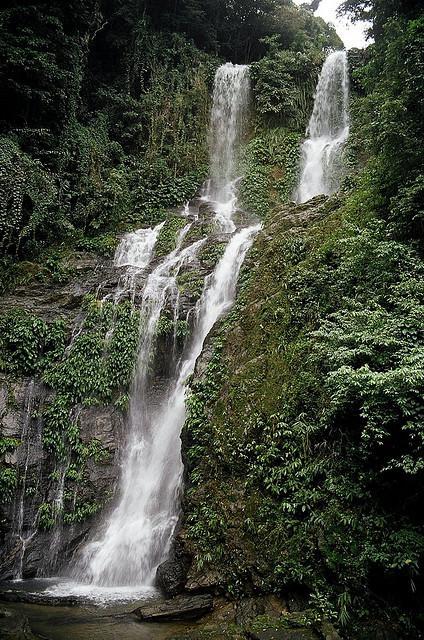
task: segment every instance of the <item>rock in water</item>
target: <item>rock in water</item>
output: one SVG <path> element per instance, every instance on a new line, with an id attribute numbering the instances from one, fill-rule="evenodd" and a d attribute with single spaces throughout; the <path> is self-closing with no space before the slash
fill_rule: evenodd
<path id="1" fill-rule="evenodd" d="M 192 619 L 196 619 L 201 617 L 213 609 L 213 600 L 211 595 L 206 594 L 194 596 L 178 596 L 172 599 L 146 604 L 135 610 L 134 614 L 138 616 L 144 622 L 174 621 Z"/>

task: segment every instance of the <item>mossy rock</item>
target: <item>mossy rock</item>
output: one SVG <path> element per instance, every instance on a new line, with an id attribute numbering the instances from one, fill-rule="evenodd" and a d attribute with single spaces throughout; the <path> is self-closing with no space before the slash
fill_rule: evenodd
<path id="1" fill-rule="evenodd" d="M 217 625 L 207 624 L 198 629 L 194 629 L 184 634 L 185 635 L 172 636 L 169 640 L 224 640 L 245 640 L 246 636 L 240 627 L 232 624 L 228 625 L 224 624 Z"/>
<path id="2" fill-rule="evenodd" d="M 300 613 L 287 614 L 277 620 L 264 616 L 258 617 L 246 630 L 247 637 L 253 640 L 318 640 L 321 636 L 315 631 L 314 626 L 308 615 L 308 612 Z"/>

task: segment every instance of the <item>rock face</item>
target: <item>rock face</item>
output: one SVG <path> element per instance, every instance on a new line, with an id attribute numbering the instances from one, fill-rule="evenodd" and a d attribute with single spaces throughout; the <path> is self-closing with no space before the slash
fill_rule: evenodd
<path id="1" fill-rule="evenodd" d="M 144 622 L 174 621 L 191 619 L 192 620 L 197 619 L 210 612 L 213 608 L 213 601 L 212 596 L 205 594 L 194 596 L 178 596 L 172 599 L 144 605 L 133 612 Z"/>
<path id="2" fill-rule="evenodd" d="M 43 410 L 51 395 L 40 382 L 29 379 L 11 383 L 5 379 L 0 379 L 0 397 L 3 401 L 0 407 L 0 436 L 16 439 L 21 444 L 11 453 L 6 454 L 5 462 L 16 471 L 18 482 L 14 498 L 3 505 L 3 526 L 5 534 L 0 555 L 0 580 L 21 577 L 30 578 L 54 571 L 67 561 L 93 525 L 93 518 L 73 522 L 67 527 L 59 520 L 44 526 L 40 518 L 40 510 L 44 504 L 53 503 L 61 499 L 61 483 L 70 466 L 65 460 L 61 467 L 43 445 Z M 104 458 L 96 460 L 91 458 L 87 461 L 84 473 L 84 481 L 74 488 L 76 499 L 83 504 L 106 503 L 112 492 L 119 474 L 120 446 L 122 440 L 124 420 L 123 414 L 112 406 L 80 408 L 80 440 L 85 444 L 95 441 L 99 443 L 104 453 Z M 14 402 L 7 402 L 12 394 Z"/>
<path id="3" fill-rule="evenodd" d="M 16 484 L 12 498 L 3 502 L 0 527 L 0 579 L 19 577 L 31 578 L 55 571 L 67 561 L 93 525 L 93 517 L 82 513 L 71 522 L 64 522 L 60 515 L 64 498 L 63 491 L 65 475 L 75 473 L 68 460 L 58 461 L 44 444 L 44 427 L 43 412 L 55 395 L 39 379 L 14 377 L 0 374 L 0 437 L 17 441 L 17 446 L 7 451 L 0 459 L 16 477 Z M 85 295 L 101 288 L 106 292 L 116 288 L 117 276 L 110 260 L 101 259 L 93 254 L 76 254 L 68 262 L 70 277 L 63 285 L 35 280 L 28 285 L 16 287 L 14 291 L 0 299 L 0 315 L 14 309 L 21 309 L 37 316 L 48 323 L 61 319 L 66 321 L 72 333 L 82 320 L 81 304 Z M 90 456 L 85 465 L 83 481 L 72 487 L 74 497 L 67 497 L 82 505 L 105 504 L 112 494 L 119 472 L 119 451 L 122 440 L 124 415 L 113 406 L 95 406 L 91 407 L 78 407 L 81 442 L 88 447 L 90 443 L 97 442 L 105 454 L 101 460 Z M 41 518 L 47 505 L 57 505 L 57 513 L 48 512 L 48 518 Z"/>
<path id="4" fill-rule="evenodd" d="M 0 500 L 0 579 L 40 577 L 57 574 L 85 542 L 91 529 L 96 527 L 113 498 L 120 471 L 121 454 L 125 439 L 125 406 L 128 387 L 119 389 L 119 395 L 105 395 L 107 402 L 116 402 L 117 406 L 100 404 L 103 398 L 74 394 L 81 404 L 75 404 L 72 389 L 55 392 L 42 382 L 42 365 L 34 367 L 34 378 L 19 376 L 11 364 L 7 376 L 0 373 L 0 439 L 8 439 L 5 452 L 0 454 L 0 465 L 4 464 L 10 479 L 6 500 Z M 87 293 L 98 299 L 112 300 L 122 285 L 122 271 L 114 266 L 112 261 L 83 251 L 64 258 L 62 277 L 53 278 L 41 266 L 30 263 L 20 266 L 28 271 L 29 280 L 0 299 L 0 316 L 16 309 L 22 310 L 42 320 L 50 330 L 54 321 L 63 320 L 66 327 L 66 358 L 78 338 L 85 335 L 87 311 L 81 306 Z M 227 237 L 210 231 L 210 212 L 205 211 L 193 219 L 192 226 L 185 240 L 187 244 L 209 236 L 195 260 L 183 266 L 177 278 L 179 297 L 179 317 L 174 319 L 173 308 L 165 306 L 163 313 L 171 322 L 164 323 L 157 337 L 157 349 L 151 364 L 152 376 L 151 392 L 155 393 L 167 384 L 174 364 L 169 355 L 171 349 L 182 350 L 193 318 L 192 310 L 202 291 L 205 277 L 210 274 L 220 257 Z M 189 562 L 174 549 L 172 556 L 158 571 L 158 581 L 165 594 L 171 597 L 180 593 L 185 583 Z M 138 309 L 143 296 L 145 272 L 132 293 L 123 291 L 123 299 L 131 300 Z M 58 398 L 64 401 L 54 406 L 51 430 L 46 440 L 46 409 L 51 407 Z M 151 269 L 155 268 L 161 259 L 160 254 L 152 259 Z M 91 386 L 82 376 L 81 390 Z"/>
<path id="5" fill-rule="evenodd" d="M 179 539 L 174 542 L 169 559 L 158 567 L 156 575 L 157 585 L 167 597 L 171 598 L 187 590 L 186 587 L 187 577 L 191 562 L 191 557 L 187 552 L 184 543 Z"/>

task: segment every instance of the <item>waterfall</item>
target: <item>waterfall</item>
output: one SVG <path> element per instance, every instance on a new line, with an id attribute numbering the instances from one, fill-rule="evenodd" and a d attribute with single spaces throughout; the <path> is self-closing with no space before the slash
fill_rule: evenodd
<path id="1" fill-rule="evenodd" d="M 216 73 L 210 137 L 211 151 L 211 178 L 205 186 L 200 201 L 186 204 L 180 214 L 188 222 L 179 233 L 174 250 L 155 264 L 154 248 L 163 224 L 151 229 L 137 231 L 123 237 L 115 256 L 115 266 L 121 270 L 121 276 L 113 300 L 118 301 L 129 294 L 133 301 L 137 298 L 141 317 L 139 348 L 130 397 L 126 444 L 116 505 L 107 516 L 101 528 L 85 546 L 73 574 L 78 580 L 77 591 L 89 594 L 90 584 L 99 589 L 114 590 L 148 588 L 154 585 L 157 567 L 168 557 L 179 518 L 183 471 L 180 434 L 185 420 L 185 401 L 187 380 L 193 372 L 206 338 L 218 320 L 228 311 L 234 300 L 239 272 L 247 252 L 260 228 L 258 224 L 237 228 L 232 217 L 237 208 L 236 159 L 249 102 L 249 67 L 225 64 Z M 199 205 L 206 200 L 209 204 L 208 209 L 218 228 L 218 237 L 227 236 L 227 244 L 223 255 L 212 273 L 205 278 L 202 296 L 190 312 L 192 331 L 181 352 L 176 347 L 176 330 L 173 348 L 169 350 L 168 377 L 159 384 L 154 375 L 154 360 L 156 353 L 158 325 L 162 311 L 171 312 L 175 322 L 178 318 L 180 299 L 176 278 L 183 267 L 193 262 L 206 241 L 206 237 L 189 242 L 189 233 L 198 218 Z M 208 231 L 212 239 L 216 232 Z"/>
<path id="2" fill-rule="evenodd" d="M 245 65 L 235 65 L 228 63 L 218 68 L 215 76 L 213 102 L 210 125 L 209 139 L 210 149 L 210 179 L 207 183 L 204 198 L 213 203 L 217 220 L 225 231 L 235 231 L 235 226 L 231 219 L 236 208 L 237 194 L 237 167 L 238 151 L 245 129 L 250 100 L 250 82 L 249 67 Z"/>
<path id="3" fill-rule="evenodd" d="M 343 170 L 342 157 L 343 149 L 349 134 L 349 114 L 348 110 L 349 90 L 348 64 L 346 51 L 335 51 L 328 56 L 323 66 L 317 87 L 313 111 L 309 124 L 307 132 L 308 137 L 302 145 L 302 159 L 300 179 L 295 198 L 298 203 L 305 202 L 315 196 L 321 194 L 329 195 L 338 190 Z"/>

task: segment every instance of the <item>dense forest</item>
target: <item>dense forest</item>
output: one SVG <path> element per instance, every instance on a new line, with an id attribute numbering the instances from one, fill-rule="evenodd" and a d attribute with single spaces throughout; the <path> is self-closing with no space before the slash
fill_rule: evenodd
<path id="1" fill-rule="evenodd" d="M 224 62 L 248 66 L 252 95 L 240 145 L 237 222 L 241 229 L 250 215 L 261 227 L 241 269 L 234 308 L 210 330 L 194 373 L 190 370 L 186 418 L 181 433 L 184 486 L 182 509 L 160 585 L 171 596 L 214 597 L 215 614 L 204 627 L 157 632 L 164 639 L 386 640 L 424 638 L 424 513 L 424 259 L 424 9 L 420 0 L 345 0 L 339 10 L 352 20 L 370 22 L 369 47 L 348 52 L 350 132 L 343 154 L 344 172 L 337 192 L 299 204 L 293 202 L 300 169 L 301 146 L 312 110 L 318 78 L 327 55 L 344 47 L 334 28 L 314 15 L 315 2 L 295 6 L 291 0 L 31 0 L 7 3 L 0 13 L 0 538 L 0 579 L 45 577 L 65 573 L 113 503 L 125 443 L 125 428 L 138 382 L 133 377 L 148 330 L 143 294 L 134 287 L 122 298 L 112 261 L 124 235 L 142 229 L 157 229 L 152 268 L 192 242 L 200 248 L 191 267 L 182 262 L 175 274 L 179 307 L 162 306 L 153 333 L 157 351 L 144 365 L 158 389 L 190 347 L 203 288 L 219 265 L 228 239 L 215 229 L 198 198 L 210 170 L 210 121 L 215 72 Z M 196 218 L 189 230 L 179 210 L 188 201 L 197 202 Z M 6 638 L 33 638 L 0 624 Z M 0 603 L 7 599 L 1 584 Z"/>

